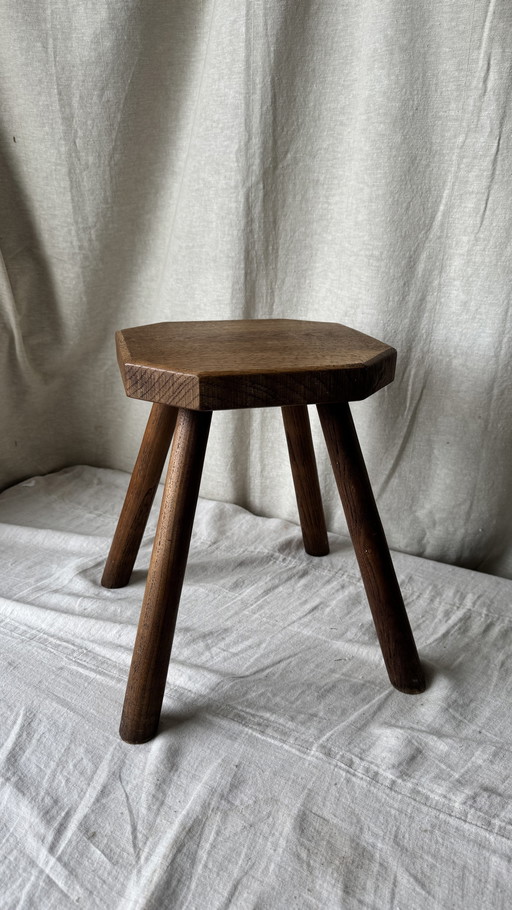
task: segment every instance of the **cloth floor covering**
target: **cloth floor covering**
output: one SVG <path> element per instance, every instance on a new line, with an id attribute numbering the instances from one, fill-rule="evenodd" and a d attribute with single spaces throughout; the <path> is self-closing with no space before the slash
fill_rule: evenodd
<path id="1" fill-rule="evenodd" d="M 331 554 L 318 560 L 304 554 L 298 524 L 255 516 L 235 505 L 200 499 L 166 690 L 161 730 L 153 742 L 139 746 L 125 745 L 116 734 L 157 514 L 153 511 L 130 586 L 116 591 L 100 587 L 101 573 L 128 480 L 123 472 L 79 466 L 15 485 L 0 496 L 0 635 L 2 740 L 0 746 L 0 906 L 5 910 L 85 908 L 222 910 L 340 908 L 411 910 L 509 908 L 512 901 L 511 661 L 511 581 L 396 553 L 393 558 L 430 685 L 422 696 L 406 696 L 393 689 L 387 680 L 350 541 L 331 534 Z"/>

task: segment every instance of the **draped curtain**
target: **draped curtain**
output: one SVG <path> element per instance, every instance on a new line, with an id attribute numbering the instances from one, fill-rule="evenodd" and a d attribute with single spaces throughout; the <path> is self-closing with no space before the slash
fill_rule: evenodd
<path id="1" fill-rule="evenodd" d="M 149 406 L 126 400 L 115 361 L 114 329 L 166 320 L 284 317 L 340 322 L 387 341 L 399 350 L 396 382 L 353 410 L 389 542 L 400 550 L 512 578 L 511 242 L 511 145 L 512 7 L 504 0 L 429 0 L 125 0 L 4 0 L 0 7 L 0 267 L 1 485 L 80 463 L 131 470 Z M 279 411 L 215 413 L 201 494 L 238 503 L 257 513 L 298 520 Z M 346 530 L 316 418 L 311 414 L 329 528 Z"/>

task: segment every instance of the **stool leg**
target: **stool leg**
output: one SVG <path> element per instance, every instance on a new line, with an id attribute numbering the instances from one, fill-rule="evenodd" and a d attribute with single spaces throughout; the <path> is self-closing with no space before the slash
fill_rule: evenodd
<path id="1" fill-rule="evenodd" d="M 378 512 L 348 404 L 317 405 L 336 481 L 370 606 L 386 667 L 392 684 L 401 691 L 412 694 L 424 692 L 425 680 Z"/>
<path id="2" fill-rule="evenodd" d="M 282 406 L 282 412 L 302 532 L 305 551 L 312 556 L 323 556 L 329 553 L 329 546 L 319 484 L 318 475 L 307 406 Z"/>
<path id="3" fill-rule="evenodd" d="M 154 402 L 147 425 L 108 556 L 102 578 L 101 583 L 105 588 L 116 588 L 125 586 L 129 581 L 139 549 L 173 434 L 177 416 L 177 408 Z"/>
<path id="4" fill-rule="evenodd" d="M 212 412 L 200 412 L 180 409 L 178 415 L 165 487 L 132 659 L 120 728 L 121 738 L 130 743 L 146 742 L 156 734 L 159 721 L 179 604 L 187 560 Z"/>

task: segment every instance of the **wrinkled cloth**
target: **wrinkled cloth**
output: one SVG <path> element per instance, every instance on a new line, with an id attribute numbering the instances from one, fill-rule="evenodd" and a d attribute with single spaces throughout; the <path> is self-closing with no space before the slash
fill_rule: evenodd
<path id="1" fill-rule="evenodd" d="M 304 318 L 345 323 L 398 348 L 398 370 L 394 384 L 354 410 L 389 540 L 395 549 L 512 578 L 512 471 L 511 176 L 512 5 L 506 0 L 386 0 L 279 0 L 156 0 L 90 0 L 85 4 L 53 0 L 4 0 L 0 6 L 0 382 L 0 487 L 78 462 L 131 470 L 148 409 L 125 400 L 115 360 L 113 330 L 165 320 L 275 317 Z M 267 410 L 215 416 L 203 488 L 207 498 L 234 502 L 257 513 L 294 520 L 294 497 L 279 414 Z M 314 429 L 330 530 L 347 532 L 316 420 Z"/>
<path id="2" fill-rule="evenodd" d="M 156 521 L 152 514 L 130 585 L 111 591 L 100 587 L 102 569 L 129 477 L 123 472 L 79 466 L 17 485 L 0 495 L 0 885 L 4 910 L 81 907 L 114 910 L 288 910 L 293 907 L 327 910 L 508 909 L 512 901 L 511 661 L 512 627 L 512 582 L 402 554 L 393 557 L 429 684 L 423 696 L 407 696 L 392 689 L 387 678 L 349 540 L 330 534 L 331 554 L 320 559 L 305 555 L 297 524 L 253 515 L 235 505 L 201 499 L 198 507 L 158 737 L 146 745 L 130 746 L 118 739 L 117 728 Z"/>

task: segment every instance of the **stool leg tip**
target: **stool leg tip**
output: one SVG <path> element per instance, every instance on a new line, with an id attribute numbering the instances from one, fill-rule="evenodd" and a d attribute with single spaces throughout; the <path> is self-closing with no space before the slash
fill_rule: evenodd
<path id="1" fill-rule="evenodd" d="M 305 545 L 305 550 L 308 555 L 315 557 L 322 557 L 328 555 L 330 551 L 328 543 L 322 543 L 318 545 Z"/>
<path id="2" fill-rule="evenodd" d="M 113 569 L 110 565 L 106 565 L 101 580 L 101 586 L 108 589 L 114 589 L 124 587 L 129 583 L 132 572 L 131 567 L 127 572 L 126 568 L 124 571 L 117 569 Z"/>
<path id="3" fill-rule="evenodd" d="M 133 727 L 122 719 L 119 729 L 120 738 L 126 743 L 132 745 L 137 745 L 146 743 L 154 739 L 157 733 L 158 726 L 149 728 L 139 728 Z"/>
<path id="4" fill-rule="evenodd" d="M 415 695 L 424 693 L 426 691 L 427 685 L 425 677 L 422 670 L 406 680 L 396 680 L 391 679 L 393 686 L 399 691 L 405 694 Z"/>

